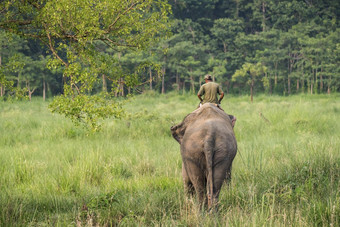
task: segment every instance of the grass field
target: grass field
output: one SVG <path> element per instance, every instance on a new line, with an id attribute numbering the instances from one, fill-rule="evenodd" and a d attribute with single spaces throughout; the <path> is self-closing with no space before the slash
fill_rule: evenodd
<path id="1" fill-rule="evenodd" d="M 6 103 L 0 101 L 0 226 L 109 226 L 113 225 L 132 226 L 138 225 L 147 226 L 163 225 L 172 226 L 340 226 L 340 95 L 302 95 L 289 97 L 267 96 L 256 96 L 252 105 L 247 96 L 226 96 L 222 106 L 225 111 L 238 117 L 235 129 L 239 149 L 233 164 L 232 181 L 229 187 L 224 186 L 220 196 L 220 208 L 218 213 L 212 214 L 199 210 L 195 199 L 185 197 L 181 177 L 181 162 L 179 144 L 172 138 L 169 130 L 171 126 L 178 123 L 198 105 L 197 98 L 193 95 L 180 96 L 173 93 L 165 95 L 148 93 L 134 98 L 124 106 L 129 114 L 122 120 L 109 119 L 104 122 L 101 133 L 89 134 L 82 128 L 76 127 L 68 120 L 59 115 L 52 115 L 47 108 L 48 104 L 39 99 L 35 99 L 31 102 Z"/>

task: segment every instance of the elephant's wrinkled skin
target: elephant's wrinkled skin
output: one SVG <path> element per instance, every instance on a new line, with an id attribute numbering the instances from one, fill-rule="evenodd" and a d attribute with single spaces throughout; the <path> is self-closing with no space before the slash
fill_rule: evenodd
<path id="1" fill-rule="evenodd" d="M 182 123 L 171 127 L 171 131 L 174 138 L 179 142 L 183 164 L 182 165 L 182 172 L 185 188 L 192 193 L 196 191 L 199 200 L 201 204 L 208 202 L 208 208 L 212 208 L 217 203 L 219 194 L 223 183 L 226 179 L 230 179 L 232 162 L 237 152 L 237 144 L 229 116 L 222 110 L 210 103 L 206 103 L 201 107 L 185 117 Z M 207 192 L 207 197 L 205 196 Z"/>

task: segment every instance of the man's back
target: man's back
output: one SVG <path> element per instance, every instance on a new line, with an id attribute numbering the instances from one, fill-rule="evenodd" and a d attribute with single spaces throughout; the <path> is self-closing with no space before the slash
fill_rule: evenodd
<path id="1" fill-rule="evenodd" d="M 223 93 L 223 92 L 218 84 L 213 82 L 208 82 L 201 86 L 200 91 L 199 89 L 198 95 L 202 96 L 203 94 L 204 96 L 202 104 L 207 103 L 214 103 L 219 104 L 217 94 L 219 94 Z"/>

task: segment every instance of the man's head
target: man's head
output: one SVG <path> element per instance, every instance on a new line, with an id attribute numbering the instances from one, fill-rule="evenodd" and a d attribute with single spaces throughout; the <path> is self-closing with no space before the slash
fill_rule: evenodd
<path id="1" fill-rule="evenodd" d="M 207 76 L 206 74 L 204 78 L 206 82 L 211 81 L 212 81 L 212 78 L 210 74 L 207 74 Z"/>

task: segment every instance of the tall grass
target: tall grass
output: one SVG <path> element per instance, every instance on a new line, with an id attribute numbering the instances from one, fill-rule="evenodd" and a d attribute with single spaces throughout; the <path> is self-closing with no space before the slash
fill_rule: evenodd
<path id="1" fill-rule="evenodd" d="M 234 161 L 231 185 L 223 187 L 220 198 L 219 213 L 210 214 L 198 209 L 195 198 L 190 198 L 185 195 L 181 179 L 181 162 L 179 146 L 170 133 L 170 126 L 180 122 L 184 116 L 194 110 L 198 103 L 194 95 L 178 96 L 174 92 L 163 96 L 152 92 L 132 98 L 125 106 L 128 114 L 123 120 L 108 120 L 104 122 L 102 132 L 91 134 L 81 128 L 74 127 L 70 121 L 58 115 L 51 114 L 47 108 L 48 104 L 37 98 L 31 102 L 8 103 L 0 102 L 0 226 L 56 226 L 75 225 L 79 226 L 94 225 L 127 225 L 212 226 L 219 225 L 244 226 L 340 226 L 340 95 L 302 95 L 289 97 L 269 96 L 256 96 L 253 104 L 249 103 L 249 96 L 227 96 L 221 105 L 225 111 L 237 117 L 235 132 L 238 143 L 238 153 Z"/>

